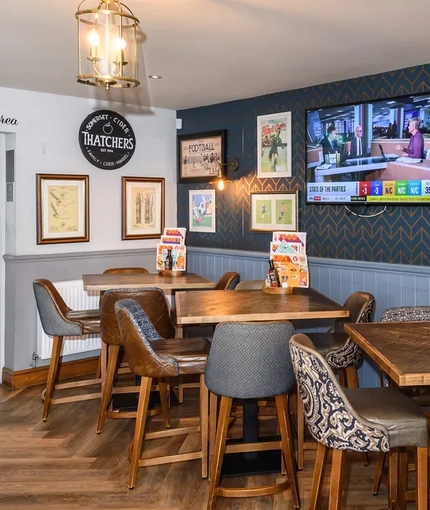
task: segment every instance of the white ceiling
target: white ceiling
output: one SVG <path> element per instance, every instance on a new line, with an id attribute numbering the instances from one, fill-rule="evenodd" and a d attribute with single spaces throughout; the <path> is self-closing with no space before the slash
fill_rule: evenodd
<path id="1" fill-rule="evenodd" d="M 192 0 L 125 0 L 126 4 L 140 20 L 140 27 L 145 37 L 140 49 L 139 72 L 140 86 L 132 90 L 107 90 L 77 84 L 77 23 L 74 16 L 78 6 L 78 0 L 0 0 L 0 86 L 83 97 L 91 97 L 153 107 L 182 109 L 271 93 L 423 64 L 430 61 L 429 0 Z M 159 74 L 163 79 L 155 81 L 148 78 L 149 74 Z M 97 0 L 86 0 L 85 5 L 94 6 Z"/>

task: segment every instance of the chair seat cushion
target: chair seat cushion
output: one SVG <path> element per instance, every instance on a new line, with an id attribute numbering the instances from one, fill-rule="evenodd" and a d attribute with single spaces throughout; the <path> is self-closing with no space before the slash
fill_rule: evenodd
<path id="1" fill-rule="evenodd" d="M 156 340 L 151 342 L 151 346 L 158 355 L 173 358 L 177 361 L 179 369 L 179 375 L 188 374 L 200 374 L 204 373 L 211 344 L 206 338 L 201 337 L 195 338 L 184 338 L 162 339 Z"/>
<path id="2" fill-rule="evenodd" d="M 79 323 L 82 327 L 82 334 L 95 334 L 100 332 L 100 309 L 90 309 L 88 310 L 71 310 L 65 313 L 65 316 L 68 321 Z"/>
<path id="3" fill-rule="evenodd" d="M 345 333 L 306 333 L 313 343 L 317 352 L 325 358 L 329 352 L 341 348 L 346 342 L 349 336 Z"/>
<path id="4" fill-rule="evenodd" d="M 405 395 L 399 390 L 393 387 L 383 388 L 344 389 L 346 395 L 356 413 L 368 421 L 386 428 L 388 432 L 390 448 L 409 446 L 416 446 L 423 447 L 427 446 L 428 440 L 428 423 L 421 408 L 409 397 Z"/>

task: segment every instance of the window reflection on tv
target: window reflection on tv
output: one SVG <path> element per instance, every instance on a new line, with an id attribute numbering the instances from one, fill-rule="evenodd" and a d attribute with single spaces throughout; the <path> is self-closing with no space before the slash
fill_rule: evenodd
<path id="1" fill-rule="evenodd" d="M 306 203 L 343 204 L 430 204 L 430 93 L 406 96 L 381 100 L 311 109 L 306 112 L 307 143 L 306 158 Z"/>

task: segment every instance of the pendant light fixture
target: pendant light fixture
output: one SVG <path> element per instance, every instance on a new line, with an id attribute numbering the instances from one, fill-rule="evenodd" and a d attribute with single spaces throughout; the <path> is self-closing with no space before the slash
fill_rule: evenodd
<path id="1" fill-rule="evenodd" d="M 137 73 L 137 29 L 139 22 L 130 9 L 118 0 L 102 0 L 95 4 L 93 0 L 82 0 L 75 15 L 78 23 L 78 72 L 77 81 L 82 84 L 105 87 L 107 91 L 111 88 L 131 88 L 139 85 Z"/>

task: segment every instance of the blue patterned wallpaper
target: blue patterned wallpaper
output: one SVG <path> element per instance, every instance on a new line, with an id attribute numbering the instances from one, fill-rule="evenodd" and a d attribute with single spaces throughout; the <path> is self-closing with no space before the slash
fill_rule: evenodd
<path id="1" fill-rule="evenodd" d="M 388 212 L 374 218 L 359 218 L 348 214 L 343 206 L 331 205 L 306 205 L 303 191 L 305 187 L 305 110 L 311 108 L 426 92 L 430 91 L 430 64 L 411 68 L 258 97 L 177 112 L 177 117 L 183 120 L 183 129 L 177 134 L 187 134 L 222 129 L 227 129 L 227 160 L 237 156 L 240 161 L 239 169 L 228 177 L 235 179 L 223 192 L 216 191 L 216 234 L 188 233 L 187 244 L 191 246 L 224 248 L 268 252 L 272 234 L 249 232 L 250 191 L 299 190 L 299 230 L 308 232 L 308 256 L 418 265 L 428 265 L 430 261 L 430 206 L 391 206 Z M 293 178 L 258 179 L 256 175 L 256 116 L 284 111 L 292 111 L 292 134 Z M 188 228 L 188 190 L 211 188 L 209 184 L 188 184 L 178 184 L 178 226 Z M 381 208 L 369 207 L 367 213 L 376 212 Z"/>

